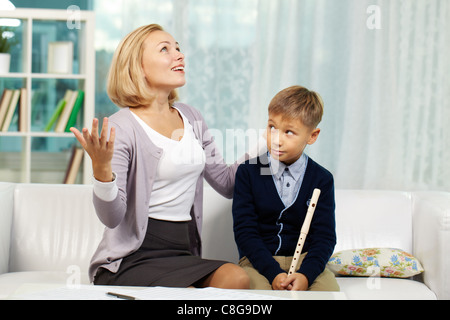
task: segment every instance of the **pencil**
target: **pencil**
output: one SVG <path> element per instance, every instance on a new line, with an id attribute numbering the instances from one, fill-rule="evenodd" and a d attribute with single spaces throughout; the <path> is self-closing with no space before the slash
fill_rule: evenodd
<path id="1" fill-rule="evenodd" d="M 117 293 L 111 292 L 107 292 L 107 295 L 114 296 L 114 297 L 126 300 L 138 300 L 138 298 L 131 296 Z"/>

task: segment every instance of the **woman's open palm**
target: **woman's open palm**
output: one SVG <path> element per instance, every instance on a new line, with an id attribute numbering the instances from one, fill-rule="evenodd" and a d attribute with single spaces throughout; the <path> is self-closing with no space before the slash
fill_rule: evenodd
<path id="1" fill-rule="evenodd" d="M 93 121 L 91 134 L 87 128 L 83 128 L 81 133 L 78 129 L 72 127 L 70 130 L 91 158 L 94 176 L 98 181 L 110 181 L 112 176 L 111 162 L 114 150 L 115 129 L 111 127 L 109 139 L 108 141 L 108 118 L 104 117 L 100 136 L 98 135 L 99 121 L 95 118 Z"/>

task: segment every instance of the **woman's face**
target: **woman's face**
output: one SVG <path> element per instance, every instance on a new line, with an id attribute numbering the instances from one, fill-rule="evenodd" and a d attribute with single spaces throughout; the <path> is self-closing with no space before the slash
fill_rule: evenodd
<path id="1" fill-rule="evenodd" d="M 184 66 L 185 68 L 184 56 L 181 52 L 178 44 L 171 35 L 163 31 L 155 31 L 150 33 L 144 43 L 144 46 L 142 60 L 142 65 L 145 77 L 151 89 L 155 91 L 161 91 L 161 90 L 169 92 L 184 85 L 186 83 Z"/>

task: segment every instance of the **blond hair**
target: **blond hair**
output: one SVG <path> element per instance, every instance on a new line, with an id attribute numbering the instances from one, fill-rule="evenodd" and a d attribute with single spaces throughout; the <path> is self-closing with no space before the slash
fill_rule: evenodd
<path id="1" fill-rule="evenodd" d="M 281 91 L 277 94 L 275 96 L 270 103 L 268 108 L 269 114 L 281 115 L 289 119 L 300 119 L 304 125 L 315 129 L 322 119 L 323 111 L 323 101 L 319 94 L 304 87 L 300 86 L 292 86 Z"/>
<path id="2" fill-rule="evenodd" d="M 112 102 L 121 107 L 136 107 L 150 104 L 155 97 L 148 89 L 149 88 L 142 67 L 143 45 L 149 34 L 155 31 L 165 31 L 159 24 L 150 24 L 138 28 L 127 35 L 119 44 L 114 54 L 108 76 L 107 83 L 107 93 Z M 177 92 L 173 89 L 168 96 L 169 104 L 172 105 L 178 98 Z"/>

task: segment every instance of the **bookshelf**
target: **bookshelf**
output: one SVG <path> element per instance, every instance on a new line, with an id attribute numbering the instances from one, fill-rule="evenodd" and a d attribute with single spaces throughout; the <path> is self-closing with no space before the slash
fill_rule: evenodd
<path id="1" fill-rule="evenodd" d="M 79 11 L 39 9 L 17 9 L 12 11 L 0 11 L 0 18 L 19 19 L 20 26 L 12 28 L 18 41 L 11 55 L 10 72 L 0 74 L 0 97 L 7 90 L 21 90 L 20 98 L 10 125 L 6 128 L 0 127 L 0 181 L 28 183 L 63 183 L 69 174 L 73 183 L 90 183 L 92 175 L 90 159 L 85 152 L 80 164 L 80 157 L 75 148 L 80 147 L 72 133 L 63 130 L 55 131 L 56 124 L 48 131 L 48 125 L 59 103 L 69 91 L 82 93 L 82 106 L 75 115 L 75 126 L 80 129 L 84 126 L 90 126 L 94 117 L 95 93 L 95 55 L 94 40 L 95 16 L 92 11 Z M 64 43 L 69 43 L 72 51 L 70 66 L 71 70 L 64 73 L 49 72 L 51 63 L 49 57 L 52 43 Z M 70 172 L 69 167 L 74 157 L 80 165 L 77 173 Z M 0 114 L 2 109 L 0 103 Z"/>

